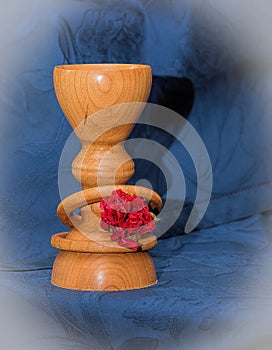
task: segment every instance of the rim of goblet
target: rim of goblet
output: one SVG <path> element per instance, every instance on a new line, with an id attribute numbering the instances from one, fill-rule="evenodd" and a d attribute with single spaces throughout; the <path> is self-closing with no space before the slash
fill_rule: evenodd
<path id="1" fill-rule="evenodd" d="M 151 69 L 150 65 L 143 64 L 139 64 L 125 63 L 126 64 L 118 63 L 96 63 L 92 64 L 71 64 L 54 66 L 56 67 L 54 69 L 60 70 L 71 71 L 87 71 L 91 72 L 92 71 L 97 72 L 99 69 L 100 71 L 119 70 L 117 71 L 124 70 L 145 69 Z"/>

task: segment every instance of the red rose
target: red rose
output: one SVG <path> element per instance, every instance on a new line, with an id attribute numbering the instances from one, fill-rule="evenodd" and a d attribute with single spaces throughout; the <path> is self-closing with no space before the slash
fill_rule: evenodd
<path id="1" fill-rule="evenodd" d="M 108 210 L 113 209 L 118 211 L 127 213 L 130 212 L 136 212 L 140 210 L 146 206 L 145 199 L 137 196 L 135 195 L 130 195 L 126 193 L 121 190 L 115 190 L 117 191 L 113 191 L 111 196 L 107 198 L 106 198 L 100 202 L 100 208 L 103 210 Z"/>
<path id="2" fill-rule="evenodd" d="M 127 238 L 127 230 L 123 229 L 119 227 L 114 227 L 113 226 L 112 231 L 111 239 L 115 241 L 120 245 L 131 249 L 136 251 L 138 248 L 138 243 L 130 240 L 130 239 Z"/>
<path id="3" fill-rule="evenodd" d="M 138 243 L 130 240 L 129 237 L 136 234 L 140 235 L 154 231 L 155 227 L 155 223 L 144 198 L 134 195 L 128 194 L 119 189 L 120 190 L 113 191 L 111 196 L 105 199 L 100 202 L 100 208 L 102 208 L 100 225 L 103 230 L 112 232 L 111 239 L 115 241 L 120 245 L 134 250 L 138 249 L 139 245 Z"/>

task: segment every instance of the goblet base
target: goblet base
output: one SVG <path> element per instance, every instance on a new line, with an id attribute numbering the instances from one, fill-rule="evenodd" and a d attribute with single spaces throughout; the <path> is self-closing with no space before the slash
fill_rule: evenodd
<path id="1" fill-rule="evenodd" d="M 98 252 L 93 251 L 91 252 L 64 250 L 60 250 L 54 263 L 51 282 L 56 286 L 68 289 L 90 291 L 113 291 L 130 290 L 144 288 L 153 285 L 157 283 L 156 273 L 153 261 L 150 255 L 147 251 L 116 252 L 110 252 L 108 248 L 103 251 L 100 248 Z M 58 237 L 65 234 L 54 235 Z"/>
<path id="2" fill-rule="evenodd" d="M 60 251 L 55 261 L 53 269 L 51 283 L 56 286 L 68 289 L 90 291 L 113 291 L 130 290 L 144 288 L 156 284 L 157 282 L 156 274 L 153 262 L 148 252 L 118 253 L 86 253 L 66 251 Z"/>

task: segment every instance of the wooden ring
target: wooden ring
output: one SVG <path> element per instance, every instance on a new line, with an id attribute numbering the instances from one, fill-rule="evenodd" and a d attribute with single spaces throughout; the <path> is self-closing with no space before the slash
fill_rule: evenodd
<path id="1" fill-rule="evenodd" d="M 121 189 L 123 191 L 132 195 L 137 194 L 137 195 L 149 200 L 149 203 L 152 209 L 157 209 L 159 212 L 162 206 L 162 201 L 160 196 L 154 191 L 145 187 L 140 186 L 128 185 L 117 185 L 115 186 L 109 186 L 97 187 L 86 189 L 79 192 L 73 194 L 63 200 L 59 205 L 57 209 L 57 213 L 60 219 L 66 226 L 70 227 L 74 227 L 80 224 L 81 216 L 73 213 L 75 209 L 80 209 L 87 205 L 99 202 L 103 198 L 100 192 L 103 192 L 103 196 L 108 197 L 110 196 L 113 190 Z"/>

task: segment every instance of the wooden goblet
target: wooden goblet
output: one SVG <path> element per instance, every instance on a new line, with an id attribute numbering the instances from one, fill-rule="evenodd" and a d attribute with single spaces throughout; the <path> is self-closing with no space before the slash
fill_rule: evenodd
<path id="1" fill-rule="evenodd" d="M 57 98 L 64 113 L 82 144 L 82 149 L 73 162 L 72 172 L 76 179 L 81 183 L 82 191 L 69 196 L 61 202 L 58 208 L 58 214 L 63 223 L 71 227 L 71 231 L 53 235 L 51 241 L 52 246 L 60 250 L 54 263 L 52 275 L 52 283 L 60 287 L 79 290 L 127 290 L 146 287 L 156 283 L 156 274 L 153 262 L 147 250 L 156 245 L 156 237 L 150 233 L 140 240 L 141 251 L 136 251 L 120 246 L 111 240 L 110 234 L 99 231 L 99 221 L 100 217 L 99 202 L 103 197 L 110 196 L 113 189 L 121 189 L 130 194 L 136 194 L 148 199 L 153 209 L 160 210 L 162 204 L 161 199 L 155 192 L 143 187 L 124 185 L 134 173 L 134 163 L 123 147 L 123 143 L 130 133 L 142 110 L 150 92 L 152 78 L 150 66 L 145 65 L 123 64 L 86 64 L 57 66 L 54 70 L 54 85 Z M 74 210 L 80 208 L 80 215 L 73 214 Z"/>

